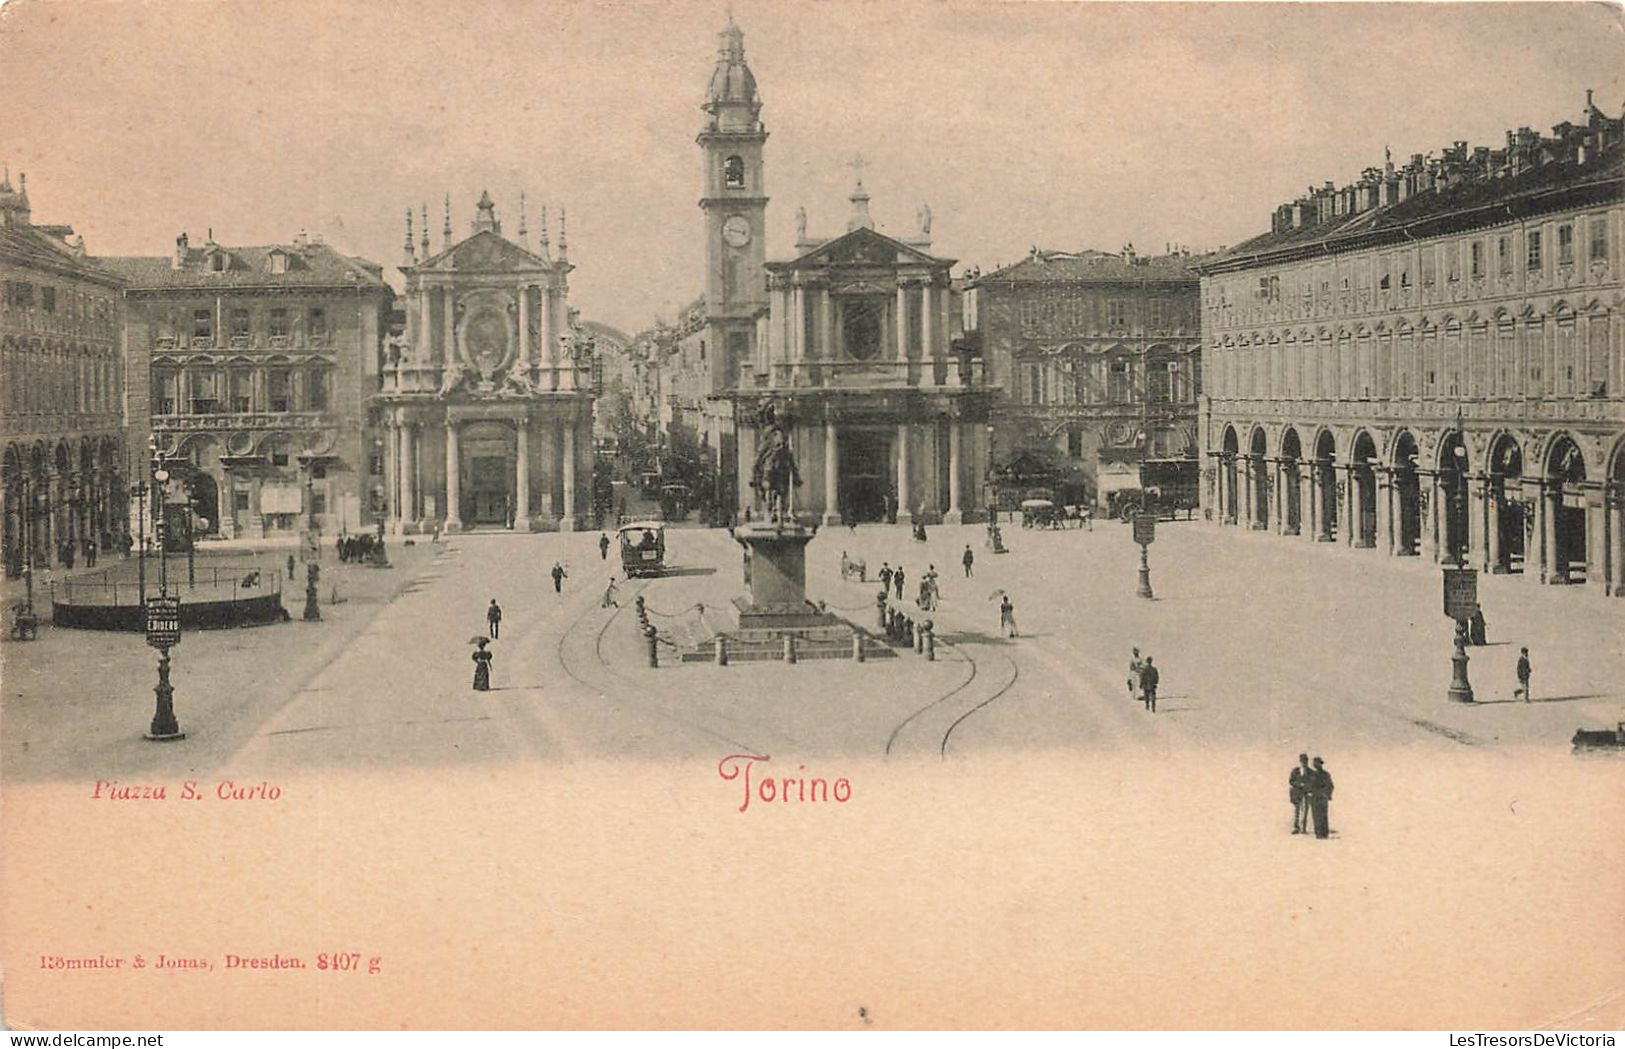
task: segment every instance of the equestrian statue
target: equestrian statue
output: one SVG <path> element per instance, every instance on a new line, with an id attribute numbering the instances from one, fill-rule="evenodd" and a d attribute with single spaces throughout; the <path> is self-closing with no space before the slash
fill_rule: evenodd
<path id="1" fill-rule="evenodd" d="M 785 429 L 788 420 L 783 409 L 768 399 L 757 412 L 757 423 L 762 442 L 755 461 L 751 485 L 764 505 L 768 519 L 774 522 L 783 522 L 790 511 L 790 488 L 802 484 Z"/>

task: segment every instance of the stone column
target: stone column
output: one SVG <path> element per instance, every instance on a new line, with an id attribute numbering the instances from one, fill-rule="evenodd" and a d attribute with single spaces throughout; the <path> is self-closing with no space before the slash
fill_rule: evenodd
<path id="1" fill-rule="evenodd" d="M 1501 556 L 1500 543 L 1500 530 L 1501 500 L 1495 489 L 1490 483 L 1486 481 L 1485 504 L 1485 557 L 1483 567 L 1484 572 L 1495 572 L 1498 568 Z"/>
<path id="2" fill-rule="evenodd" d="M 1387 469 L 1373 467 L 1376 493 L 1376 518 L 1375 541 L 1376 547 L 1385 556 L 1392 556 L 1394 552 L 1393 537 L 1396 531 L 1393 527 L 1392 516 L 1394 497 L 1392 475 Z"/>
<path id="3" fill-rule="evenodd" d="M 460 512 L 460 470 L 459 433 L 456 421 L 448 419 L 446 426 L 446 481 L 445 485 L 446 501 L 444 530 L 449 533 L 461 531 L 462 527 Z"/>
<path id="4" fill-rule="evenodd" d="M 419 361 L 426 362 L 432 359 L 434 338 L 432 322 L 432 307 L 431 288 L 419 282 L 418 295 L 421 314 L 417 335 L 420 345 L 416 348 L 421 351 L 417 356 Z"/>
<path id="5" fill-rule="evenodd" d="M 452 288 L 443 288 L 442 293 L 442 302 L 444 313 L 443 325 L 444 329 L 443 359 L 448 363 L 456 359 L 456 325 L 455 296 Z"/>
<path id="6" fill-rule="evenodd" d="M 1557 510 L 1561 506 L 1563 487 L 1561 480 L 1551 483 L 1543 493 L 1541 504 L 1543 518 L 1540 523 L 1540 533 L 1542 537 L 1540 556 L 1540 578 L 1542 582 L 1557 582 L 1566 579 L 1566 573 L 1558 563 L 1557 554 Z"/>
<path id="7" fill-rule="evenodd" d="M 1357 481 L 1355 466 L 1350 465 L 1345 469 L 1344 486 L 1345 495 L 1344 504 L 1344 523 L 1346 530 L 1346 546 L 1359 546 L 1359 531 L 1361 520 L 1361 510 L 1360 487 Z"/>
<path id="8" fill-rule="evenodd" d="M 935 319 L 934 296 L 935 289 L 929 278 L 921 287 L 921 334 L 920 357 L 923 366 L 929 370 L 934 354 Z"/>
<path id="9" fill-rule="evenodd" d="M 945 524 L 959 524 L 963 522 L 963 509 L 961 504 L 962 444 L 962 426 L 959 420 L 953 418 L 948 422 L 949 466 L 948 510 L 944 519 Z"/>
<path id="10" fill-rule="evenodd" d="M 833 299 L 830 289 L 827 284 L 820 289 L 821 319 L 820 323 L 821 331 L 820 337 L 822 353 L 815 355 L 827 360 L 834 360 L 837 355 L 837 340 L 835 328 L 835 312 Z"/>
<path id="11" fill-rule="evenodd" d="M 1523 574 L 1525 580 L 1533 584 L 1543 584 L 1546 580 L 1545 536 L 1549 514 L 1548 505 L 1548 488 L 1543 481 L 1538 483 L 1535 497 L 1530 504 L 1526 515 Z"/>
<path id="12" fill-rule="evenodd" d="M 550 369 L 555 366 L 557 358 L 557 348 L 553 333 L 554 314 L 551 288 L 544 285 L 540 289 L 539 302 L 540 311 L 539 338 L 542 344 L 539 364 Z M 544 381 L 544 386 L 551 386 L 551 381 Z"/>
<path id="13" fill-rule="evenodd" d="M 1250 455 L 1241 459 L 1241 502 L 1244 514 L 1239 523 L 1245 528 L 1249 530 L 1255 527 L 1257 517 L 1255 500 L 1257 496 L 1254 490 L 1254 479 L 1255 473 L 1254 460 Z"/>
<path id="14" fill-rule="evenodd" d="M 912 507 L 910 491 L 909 462 L 909 428 L 907 423 L 899 423 L 897 430 L 897 447 L 896 451 L 897 471 L 897 511 L 896 515 L 898 523 L 904 523 L 912 520 Z"/>
<path id="15" fill-rule="evenodd" d="M 839 497 L 839 487 L 838 430 L 834 421 L 826 420 L 824 427 L 824 441 L 823 478 L 824 500 L 823 523 L 828 524 L 840 524 Z"/>
<path id="16" fill-rule="evenodd" d="M 529 419 L 521 418 L 518 422 L 516 434 L 515 483 L 515 515 L 514 530 L 528 532 L 531 528 L 530 498 L 529 442 Z"/>
<path id="17" fill-rule="evenodd" d="M 1300 459 L 1298 471 L 1299 495 L 1299 536 L 1310 542 L 1314 542 L 1318 534 L 1317 495 L 1314 479 L 1316 470 L 1313 462 Z"/>
<path id="18" fill-rule="evenodd" d="M 403 422 L 400 426 L 400 451 L 399 464 L 400 470 L 401 516 L 402 522 L 415 522 L 417 518 L 416 504 L 417 500 L 416 483 L 417 478 L 415 433 L 410 422 Z"/>
<path id="19" fill-rule="evenodd" d="M 1486 507 L 1489 496 L 1488 478 L 1480 477 L 1470 481 L 1471 496 L 1465 509 L 1468 531 L 1468 546 L 1467 563 L 1487 570 L 1487 520 Z"/>
<path id="20" fill-rule="evenodd" d="M 1612 488 L 1611 498 L 1617 502 L 1607 510 L 1608 541 L 1608 578 L 1610 582 L 1608 592 L 1615 597 L 1625 595 L 1625 505 L 1619 505 L 1622 495 L 1616 483 Z"/>
<path id="21" fill-rule="evenodd" d="M 907 357 L 908 345 L 908 321 L 907 294 L 908 286 L 900 279 L 897 288 L 896 313 L 896 355 L 899 362 L 905 361 Z"/>
<path id="22" fill-rule="evenodd" d="M 530 286 L 522 283 L 518 288 L 518 365 L 522 374 L 527 377 L 531 366 L 530 317 Z"/>
<path id="23" fill-rule="evenodd" d="M 804 286 L 798 280 L 791 288 L 792 309 L 791 314 L 791 359 L 793 364 L 799 365 L 807 358 L 806 333 L 806 295 Z"/>
<path id="24" fill-rule="evenodd" d="M 559 527 L 560 531 L 569 532 L 576 530 L 576 504 L 575 421 L 571 419 L 563 423 L 561 436 L 562 454 L 563 514 Z"/>
<path id="25" fill-rule="evenodd" d="M 386 438 L 384 442 L 384 471 L 387 507 L 386 512 L 392 532 L 400 534 L 403 518 L 400 482 L 401 478 L 400 425 L 391 417 L 386 424 Z M 235 517 L 235 510 L 229 513 L 222 513 L 222 525 Z M 227 479 L 228 490 L 233 483 L 228 470 Z M 223 499 L 230 499 L 231 492 L 223 492 Z"/>

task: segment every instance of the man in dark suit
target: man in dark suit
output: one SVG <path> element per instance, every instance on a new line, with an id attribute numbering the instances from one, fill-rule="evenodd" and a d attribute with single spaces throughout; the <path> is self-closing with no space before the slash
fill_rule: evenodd
<path id="1" fill-rule="evenodd" d="M 1154 665 L 1152 657 L 1147 656 L 1141 669 L 1140 682 L 1143 699 L 1146 709 L 1156 713 L 1157 695 L 1160 673 Z"/>
<path id="2" fill-rule="evenodd" d="M 1308 800 L 1312 815 L 1315 836 L 1320 839 L 1326 839 L 1329 835 L 1329 819 L 1328 810 L 1334 787 L 1331 775 L 1325 770 L 1322 758 L 1317 756 L 1313 761 L 1308 787 Z"/>
<path id="3" fill-rule="evenodd" d="M 1305 833 L 1309 819 L 1308 794 L 1307 786 L 1312 772 L 1308 755 L 1302 752 L 1298 758 L 1299 764 L 1292 769 L 1289 775 L 1289 799 L 1294 809 L 1293 834 Z"/>

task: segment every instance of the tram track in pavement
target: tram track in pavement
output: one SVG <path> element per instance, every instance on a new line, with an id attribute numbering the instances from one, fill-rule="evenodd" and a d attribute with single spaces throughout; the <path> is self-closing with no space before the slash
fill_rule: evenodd
<path id="1" fill-rule="evenodd" d="M 675 712 L 654 703 L 635 703 L 616 695 L 621 689 L 606 688 L 604 677 L 592 681 L 583 667 L 573 666 L 567 648 L 574 641 L 585 641 L 583 628 L 590 630 L 592 615 L 585 615 L 576 619 L 559 637 L 555 648 L 559 665 L 569 677 L 590 692 L 626 711 L 670 722 L 713 741 L 725 744 L 737 752 L 768 753 L 754 744 L 745 742 L 696 718 Z M 648 684 L 618 670 L 604 654 L 604 639 L 611 626 L 621 620 L 626 608 L 618 606 L 591 634 L 590 645 L 592 660 L 603 674 L 633 695 L 652 696 Z M 650 582 L 646 580 L 624 592 L 628 602 L 633 601 L 650 588 Z"/>
<path id="2" fill-rule="evenodd" d="M 970 668 L 964 680 L 946 693 L 917 709 L 895 727 L 886 742 L 885 753 L 887 759 L 904 750 L 898 744 L 914 734 L 934 748 L 940 760 L 946 760 L 948 746 L 955 731 L 972 716 L 986 709 L 1009 692 L 1019 678 L 1019 666 L 1009 655 L 989 648 L 989 654 L 996 657 L 1008 672 L 984 679 L 980 690 L 972 690 L 979 678 L 983 678 L 981 662 L 971 650 L 971 645 L 939 641 L 937 646 L 956 653 Z M 954 703 L 955 698 L 964 696 L 961 702 Z"/>

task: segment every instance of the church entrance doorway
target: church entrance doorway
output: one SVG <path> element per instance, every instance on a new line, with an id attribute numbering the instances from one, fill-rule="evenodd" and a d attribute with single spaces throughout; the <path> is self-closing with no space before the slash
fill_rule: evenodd
<path id="1" fill-rule="evenodd" d="M 892 443 L 890 437 L 882 432 L 842 428 L 838 441 L 840 490 L 839 495 L 841 513 L 855 523 L 884 522 L 888 520 L 893 488 L 890 469 Z"/>
<path id="2" fill-rule="evenodd" d="M 514 507 L 514 479 L 515 441 L 513 431 L 502 423 L 480 423 L 466 427 L 463 432 L 463 441 L 466 482 L 462 496 L 465 526 L 504 528 L 508 526 Z"/>

